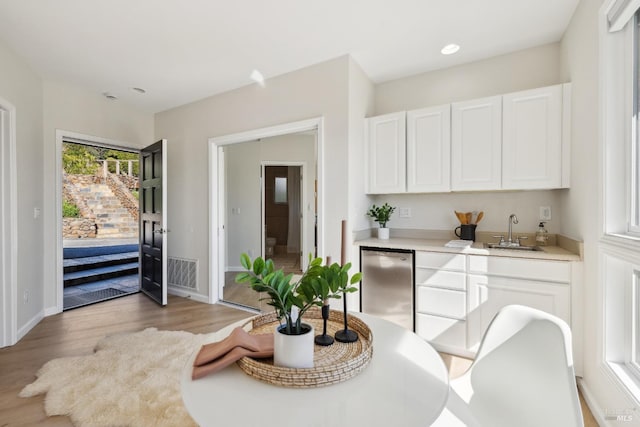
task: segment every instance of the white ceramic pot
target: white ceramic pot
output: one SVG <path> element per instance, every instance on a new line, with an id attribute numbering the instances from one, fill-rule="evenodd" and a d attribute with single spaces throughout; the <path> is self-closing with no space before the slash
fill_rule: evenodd
<path id="1" fill-rule="evenodd" d="M 286 326 L 278 325 L 274 333 L 274 364 L 277 366 L 293 368 L 313 368 L 314 364 L 313 360 L 314 354 L 314 328 L 310 325 L 302 323 L 310 329 L 307 332 L 300 335 L 289 335 L 279 331 Z"/>
<path id="2" fill-rule="evenodd" d="M 378 239 L 384 240 L 388 240 L 389 238 L 389 229 L 380 227 L 378 230 Z"/>

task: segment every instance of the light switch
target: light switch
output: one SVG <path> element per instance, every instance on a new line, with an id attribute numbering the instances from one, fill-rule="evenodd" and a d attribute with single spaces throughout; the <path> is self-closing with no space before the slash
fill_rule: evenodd
<path id="1" fill-rule="evenodd" d="M 411 216 L 411 208 L 399 208 L 399 217 L 402 218 L 410 218 Z"/>
<path id="2" fill-rule="evenodd" d="M 549 206 L 543 206 L 539 207 L 539 220 L 542 221 L 550 221 L 551 219 L 551 207 Z"/>

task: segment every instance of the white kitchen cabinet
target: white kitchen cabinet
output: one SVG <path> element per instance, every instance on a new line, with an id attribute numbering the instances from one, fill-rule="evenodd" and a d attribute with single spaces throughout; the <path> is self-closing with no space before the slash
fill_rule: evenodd
<path id="1" fill-rule="evenodd" d="M 571 266 L 569 262 L 469 255 L 468 284 L 467 349 L 476 352 L 483 336 L 492 319 L 502 307 L 512 304 L 519 304 L 539 309 L 557 316 L 571 325 Z"/>
<path id="2" fill-rule="evenodd" d="M 411 111 L 407 112 L 407 192 L 450 192 L 450 129 L 451 117 L 450 113 L 451 107 L 446 105 Z"/>
<path id="3" fill-rule="evenodd" d="M 501 190 L 502 140 L 502 96 L 495 96 L 486 98 L 456 103 L 452 103 L 451 160 L 451 187 L 452 191 L 483 190 Z"/>
<path id="4" fill-rule="evenodd" d="M 571 84 L 568 83 L 434 107 L 373 117 L 366 119 L 365 154 L 366 191 L 370 194 L 423 193 L 466 191 L 517 190 L 568 188 L 570 175 L 570 114 Z"/>
<path id="5" fill-rule="evenodd" d="M 441 351 L 456 352 L 466 347 L 467 288 L 466 283 L 466 256 L 458 254 L 416 251 L 415 262 L 416 300 L 415 333 L 427 340 Z"/>
<path id="6" fill-rule="evenodd" d="M 406 191 L 406 116 L 405 112 L 400 112 L 365 119 L 365 169 L 368 194 L 386 194 L 401 193 Z"/>
<path id="7" fill-rule="evenodd" d="M 562 152 L 568 148 L 568 143 L 563 145 L 563 123 L 568 121 L 568 117 L 563 116 L 563 92 L 568 85 L 556 85 L 507 94 L 503 96 L 503 139 L 502 162 L 502 189 L 547 189 L 563 187 L 563 156 L 569 155 Z"/>

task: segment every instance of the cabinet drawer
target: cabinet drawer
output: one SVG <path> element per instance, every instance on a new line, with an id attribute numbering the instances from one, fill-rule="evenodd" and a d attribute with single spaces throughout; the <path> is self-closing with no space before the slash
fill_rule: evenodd
<path id="1" fill-rule="evenodd" d="M 423 313 L 427 313 L 461 319 L 465 319 L 466 313 L 466 292 L 462 292 L 453 290 L 441 289 L 422 286 L 417 286 L 416 311 Z"/>
<path id="2" fill-rule="evenodd" d="M 466 347 L 466 322 L 464 321 L 418 313 L 416 316 L 416 334 L 421 337 L 435 344 L 440 344 L 463 349 Z"/>
<path id="3" fill-rule="evenodd" d="M 569 283 L 571 276 L 571 267 L 569 262 L 518 258 L 469 255 L 469 272 L 508 277 L 547 281 Z"/>
<path id="4" fill-rule="evenodd" d="M 464 291 L 466 290 L 466 274 L 461 272 L 457 272 L 423 268 L 417 267 L 415 273 L 415 280 L 417 285 L 424 285 L 434 287 L 449 289 L 454 289 Z"/>
<path id="5" fill-rule="evenodd" d="M 459 271 L 466 271 L 466 255 L 457 254 L 434 252 L 425 252 L 417 251 L 415 263 L 417 267 L 421 267 Z"/>

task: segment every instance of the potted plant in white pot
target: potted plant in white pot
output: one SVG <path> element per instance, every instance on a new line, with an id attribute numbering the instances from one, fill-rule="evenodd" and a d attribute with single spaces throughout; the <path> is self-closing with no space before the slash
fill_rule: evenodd
<path id="1" fill-rule="evenodd" d="M 241 257 L 241 264 L 247 271 L 236 275 L 236 283 L 248 283 L 254 291 L 267 294 L 260 300 L 264 300 L 275 309 L 277 317 L 281 323 L 274 333 L 274 365 L 295 368 L 313 368 L 314 338 L 313 327 L 302 322 L 302 318 L 307 310 L 315 306 L 321 307 L 328 298 L 341 298 L 343 293 L 357 291 L 352 285 L 361 280 L 362 274 L 357 272 L 349 279 L 348 271 L 351 267 L 350 262 L 342 266 L 336 263 L 323 266 L 321 258 L 312 259 L 310 254 L 308 268 L 297 281 L 293 281 L 294 274 L 285 275 L 282 269 L 276 270 L 272 260 L 259 257 L 252 261 L 248 255 L 243 253 Z"/>
<path id="2" fill-rule="evenodd" d="M 375 204 L 367 211 L 367 215 L 372 218 L 379 223 L 378 238 L 384 240 L 389 239 L 389 229 L 385 227 L 387 223 L 390 219 L 391 214 L 394 212 L 396 208 L 391 206 L 386 202 L 381 206 L 376 206 Z"/>

